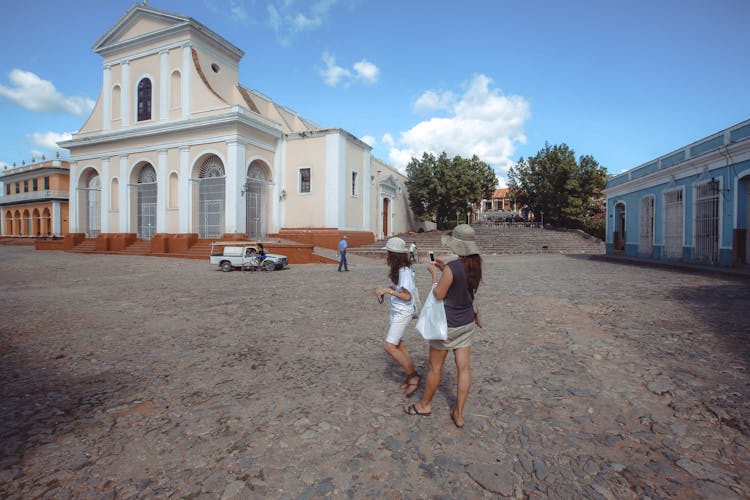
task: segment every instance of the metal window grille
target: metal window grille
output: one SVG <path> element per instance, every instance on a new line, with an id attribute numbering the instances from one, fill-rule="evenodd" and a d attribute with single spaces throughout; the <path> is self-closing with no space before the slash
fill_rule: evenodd
<path id="1" fill-rule="evenodd" d="M 683 190 L 676 190 L 664 193 L 664 257 L 672 259 L 681 259 L 683 255 L 684 223 L 684 215 Z"/>
<path id="2" fill-rule="evenodd" d="M 311 168 L 304 168 L 299 170 L 300 176 L 300 193 L 311 193 Z"/>
<path id="3" fill-rule="evenodd" d="M 649 256 L 653 254 L 654 222 L 654 196 L 646 196 L 640 199 L 640 209 L 639 213 L 640 217 L 639 246 L 639 255 Z"/>
<path id="4" fill-rule="evenodd" d="M 265 171 L 260 165 L 250 165 L 248 172 L 245 186 L 246 208 L 246 231 L 249 237 L 254 238 L 261 238 L 266 236 L 266 232 L 264 210 L 266 203 L 266 195 L 268 183 L 266 179 Z"/>
<path id="5" fill-rule="evenodd" d="M 152 238 L 156 230 L 157 183 L 155 169 L 150 165 L 144 165 L 137 180 L 136 191 L 137 221 L 137 232 L 139 237 L 147 240 Z"/>
<path id="6" fill-rule="evenodd" d="M 203 162 L 199 174 L 199 237 L 204 238 L 216 238 L 221 236 L 224 232 L 225 183 L 225 172 L 220 159 L 213 154 Z"/>
<path id="7" fill-rule="evenodd" d="M 85 213 L 82 214 L 84 222 L 85 232 L 88 237 L 96 237 L 100 232 L 101 227 L 100 222 L 101 192 L 100 176 L 94 174 L 89 179 L 87 183 L 87 187 L 81 190 L 82 200 L 81 206 L 85 208 Z"/>
<path id="8" fill-rule="evenodd" d="M 719 181 L 712 181 L 697 187 L 696 200 L 695 233 L 695 259 L 702 262 L 714 263 L 718 262 L 719 253 L 718 249 L 719 229 Z"/>
<path id="9" fill-rule="evenodd" d="M 137 102 L 137 111 L 138 121 L 151 120 L 152 85 L 151 82 L 148 78 L 145 78 L 139 82 L 137 94 L 138 101 Z"/>

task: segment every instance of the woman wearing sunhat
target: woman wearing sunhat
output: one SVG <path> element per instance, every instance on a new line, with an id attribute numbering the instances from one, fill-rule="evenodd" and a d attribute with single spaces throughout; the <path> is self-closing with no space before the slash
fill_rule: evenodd
<path id="1" fill-rule="evenodd" d="M 442 238 L 442 243 L 458 255 L 459 259 L 446 263 L 439 259 L 427 266 L 437 286 L 432 289 L 437 300 L 443 300 L 447 319 L 448 333 L 446 341 L 431 339 L 429 353 L 429 369 L 423 395 L 420 401 L 405 408 L 405 412 L 411 415 L 427 416 L 432 414 L 432 400 L 440 382 L 443 365 L 449 351 L 453 350 L 457 371 L 457 392 L 456 405 L 449 414 L 455 425 L 460 428 L 464 426 L 463 411 L 471 385 L 470 353 L 475 327 L 476 316 L 473 302 L 482 276 L 482 262 L 473 228 L 466 224 L 461 224 Z M 442 273 L 438 280 L 438 269 Z"/>
<path id="2" fill-rule="evenodd" d="M 386 352 L 405 370 L 407 377 L 402 387 L 406 396 L 410 396 L 417 391 L 421 380 L 420 376 L 416 371 L 411 357 L 407 351 L 403 336 L 412 318 L 414 311 L 414 300 L 415 282 L 414 273 L 411 269 L 407 246 L 402 238 L 394 237 L 388 240 L 384 248 L 387 252 L 387 263 L 389 267 L 389 272 L 388 276 L 393 286 L 376 289 L 374 293 L 381 301 L 386 295 L 390 296 L 390 325 L 384 345 Z"/>

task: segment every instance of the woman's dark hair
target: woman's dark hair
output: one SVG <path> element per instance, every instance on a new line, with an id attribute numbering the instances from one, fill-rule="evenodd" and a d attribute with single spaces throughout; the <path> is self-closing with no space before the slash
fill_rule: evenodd
<path id="1" fill-rule="evenodd" d="M 410 261 L 407 253 L 397 253 L 389 251 L 387 253 L 387 263 L 389 267 L 389 273 L 388 275 L 393 284 L 398 285 L 399 281 L 399 272 L 402 267 L 410 267 Z"/>
<path id="2" fill-rule="evenodd" d="M 460 257 L 463 263 L 467 282 L 467 286 L 470 296 L 474 299 L 477 290 L 482 279 L 482 261 L 481 256 L 477 254 L 465 256 Z"/>

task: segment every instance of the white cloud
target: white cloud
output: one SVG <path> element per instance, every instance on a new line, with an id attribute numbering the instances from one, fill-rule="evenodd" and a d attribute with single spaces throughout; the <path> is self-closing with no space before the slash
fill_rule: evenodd
<path id="1" fill-rule="evenodd" d="M 36 74 L 18 69 L 14 69 L 9 73 L 10 87 L 0 85 L 0 95 L 17 105 L 31 111 L 40 112 L 60 112 L 80 117 L 87 117 L 93 108 L 95 103 L 92 99 L 75 96 L 65 96 L 59 92 L 51 82 L 40 78 Z"/>
<path id="2" fill-rule="evenodd" d="M 366 135 L 360 138 L 360 139 L 371 147 L 374 147 L 377 142 L 376 138 L 370 135 Z"/>
<path id="3" fill-rule="evenodd" d="M 57 142 L 72 139 L 72 133 L 66 132 L 60 133 L 49 131 L 47 132 L 36 132 L 27 136 L 30 141 L 33 145 L 48 151 L 58 151 L 62 149 L 57 144 Z M 38 154 L 40 157 L 41 153 Z"/>
<path id="4" fill-rule="evenodd" d="M 426 91 L 414 103 L 414 110 L 446 111 L 448 116 L 430 118 L 401 133 L 399 141 L 390 145 L 389 161 L 398 168 L 404 169 L 412 157 L 420 158 L 424 152 L 430 152 L 437 155 L 444 151 L 450 156 L 457 155 L 468 158 L 475 154 L 482 160 L 493 166 L 499 176 L 503 177 L 514 162 L 512 158 L 517 143 L 525 144 L 524 125 L 531 115 L 528 101 L 521 96 L 504 96 L 499 88 L 492 88 L 492 79 L 482 74 L 473 77 L 463 95 L 456 96 L 449 92 Z"/>
<path id="5" fill-rule="evenodd" d="M 364 59 L 354 64 L 353 68 L 357 78 L 361 80 L 366 84 L 371 84 L 377 82 L 379 75 L 380 70 L 376 65 Z"/>
<path id="6" fill-rule="evenodd" d="M 334 57 L 327 53 L 323 53 L 322 57 L 327 67 L 320 72 L 326 85 L 334 87 L 343 81 L 346 86 L 348 81 L 351 77 L 351 72 L 345 68 L 337 65 Z"/>
<path id="7" fill-rule="evenodd" d="M 282 46 L 290 46 L 296 36 L 300 33 L 313 30 L 323 25 L 327 19 L 329 12 L 338 0 L 320 0 L 313 2 L 302 2 L 296 3 L 292 0 L 278 0 L 267 4 L 268 23 L 275 33 L 278 41 Z"/>
<path id="8" fill-rule="evenodd" d="M 417 113 L 428 113 L 436 111 L 447 111 L 451 109 L 454 104 L 456 98 L 454 93 L 449 91 L 438 93 L 429 89 L 421 95 L 413 105 L 413 111 Z"/>
<path id="9" fill-rule="evenodd" d="M 335 87 L 340 84 L 344 87 L 348 87 L 353 80 L 359 80 L 366 84 L 370 84 L 374 83 L 378 80 L 380 71 L 376 65 L 364 59 L 354 64 L 351 70 L 337 64 L 335 58 L 330 54 L 324 51 L 322 58 L 327 67 L 319 71 L 327 86 Z"/>

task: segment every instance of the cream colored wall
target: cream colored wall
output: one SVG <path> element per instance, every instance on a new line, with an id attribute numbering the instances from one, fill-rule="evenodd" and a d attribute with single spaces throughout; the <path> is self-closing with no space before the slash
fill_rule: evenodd
<path id="1" fill-rule="evenodd" d="M 212 53 L 206 52 L 199 48 L 196 51 L 198 55 L 198 60 L 204 74 L 211 88 L 219 94 L 226 103 L 231 102 L 234 89 L 238 82 L 238 67 L 235 63 L 228 59 L 223 57 L 218 57 Z M 218 73 L 213 71 L 212 64 L 218 65 L 219 69 Z"/>
<path id="2" fill-rule="evenodd" d="M 325 193 L 325 161 L 326 141 L 325 136 L 288 141 L 286 153 L 286 168 L 284 180 L 284 186 L 287 192 L 287 197 L 285 203 L 285 227 L 292 228 L 317 228 L 324 227 L 325 215 L 324 211 L 326 195 L 334 196 L 338 194 Z M 298 176 L 300 167 L 311 167 L 311 194 L 299 194 Z"/>
<path id="3" fill-rule="evenodd" d="M 345 227 L 349 229 L 363 229 L 364 200 L 365 198 L 363 190 L 365 189 L 364 180 L 364 158 L 367 153 L 361 146 L 351 141 L 347 141 L 345 152 L 346 158 L 345 177 L 344 181 L 345 185 Z M 357 171 L 357 196 L 352 196 L 352 173 Z"/>
<path id="4" fill-rule="evenodd" d="M 119 38 L 120 42 L 126 40 L 140 36 L 151 32 L 171 26 L 165 22 L 151 18 L 140 17 L 142 18 L 122 34 Z"/>

